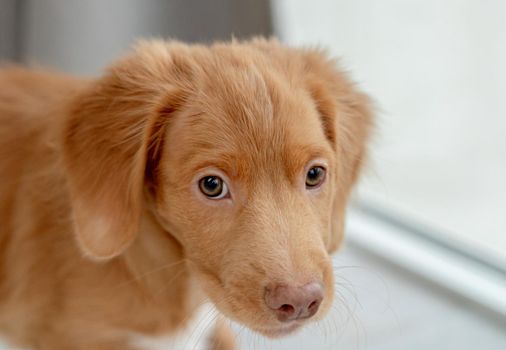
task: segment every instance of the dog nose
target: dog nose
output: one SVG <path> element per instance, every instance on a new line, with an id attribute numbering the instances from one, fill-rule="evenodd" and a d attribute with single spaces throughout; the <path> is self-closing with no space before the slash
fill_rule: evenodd
<path id="1" fill-rule="evenodd" d="M 300 287 L 296 287 L 284 285 L 277 285 L 272 288 L 266 287 L 265 300 L 268 307 L 274 311 L 279 321 L 286 322 L 294 320 L 309 318 L 316 314 L 323 299 L 323 289 L 320 283 L 313 282 Z"/>

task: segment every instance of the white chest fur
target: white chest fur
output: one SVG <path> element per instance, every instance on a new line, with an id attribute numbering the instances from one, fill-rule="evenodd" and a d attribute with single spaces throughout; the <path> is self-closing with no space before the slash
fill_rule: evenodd
<path id="1" fill-rule="evenodd" d="M 152 337 L 139 334 L 131 334 L 131 345 L 140 350 L 207 350 L 209 346 L 209 341 L 215 328 L 214 324 L 216 319 L 217 311 L 211 304 L 205 304 L 199 308 L 185 328 L 173 334 L 159 337 Z"/>

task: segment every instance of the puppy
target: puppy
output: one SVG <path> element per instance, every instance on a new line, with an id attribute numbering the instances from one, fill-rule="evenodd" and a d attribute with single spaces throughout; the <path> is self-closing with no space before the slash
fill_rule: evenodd
<path id="1" fill-rule="evenodd" d="M 140 42 L 131 55 L 118 61 L 97 79 L 81 79 L 50 73 L 11 68 L 0 70 L 0 330 L 12 343 L 25 348 L 49 350 L 88 349 L 148 349 L 152 338 L 167 339 L 169 349 L 193 348 L 183 330 L 195 331 L 194 321 L 200 305 L 209 299 L 221 314 L 266 336 L 275 337 L 289 334 L 312 320 L 321 319 L 332 305 L 334 283 L 330 254 L 341 244 L 347 198 L 361 168 L 371 124 L 370 103 L 324 53 L 317 50 L 288 48 L 273 40 L 257 39 L 245 42 L 218 43 L 208 46 L 159 41 Z M 233 349 L 233 338 L 220 321 L 213 335 L 205 336 L 207 348 Z"/>

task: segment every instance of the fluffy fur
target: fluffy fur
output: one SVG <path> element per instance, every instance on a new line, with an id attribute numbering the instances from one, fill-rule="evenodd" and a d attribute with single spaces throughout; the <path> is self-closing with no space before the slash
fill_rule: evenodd
<path id="1" fill-rule="evenodd" d="M 29 348 L 53 350 L 84 349 L 135 349 L 130 335 L 161 336 L 175 334 L 189 322 L 195 309 L 206 299 L 211 300 L 221 313 L 263 334 L 275 337 L 288 332 L 264 303 L 265 286 L 271 283 L 303 285 L 314 280 L 324 285 L 324 299 L 316 318 L 323 317 L 331 305 L 334 285 L 330 255 L 341 243 L 347 197 L 363 162 L 371 118 L 368 101 L 321 51 L 287 48 L 277 42 L 258 39 L 247 42 L 218 43 L 211 46 L 187 45 L 176 42 L 152 41 L 140 43 L 131 55 L 118 61 L 97 79 L 79 79 L 54 73 L 7 68 L 0 71 L 0 329 L 15 344 Z M 197 179 L 211 169 L 227 179 L 233 197 L 218 201 L 207 200 L 198 192 Z M 326 164 L 327 181 L 317 191 L 307 191 L 304 184 L 308 164 L 315 159 Z M 232 349 L 233 339 L 221 322 L 210 342 L 215 348 Z"/>

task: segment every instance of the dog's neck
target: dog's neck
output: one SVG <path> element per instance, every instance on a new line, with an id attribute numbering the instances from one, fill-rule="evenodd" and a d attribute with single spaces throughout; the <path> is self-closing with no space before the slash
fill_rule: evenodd
<path id="1" fill-rule="evenodd" d="M 203 298 L 200 289 L 196 284 L 188 267 L 183 248 L 177 240 L 160 225 L 151 211 L 145 211 L 142 217 L 140 233 L 135 241 L 122 256 L 125 263 L 132 277 L 145 293 L 148 300 L 162 308 L 167 307 L 164 311 L 169 319 L 169 328 L 184 326 L 185 320 L 202 302 Z"/>

